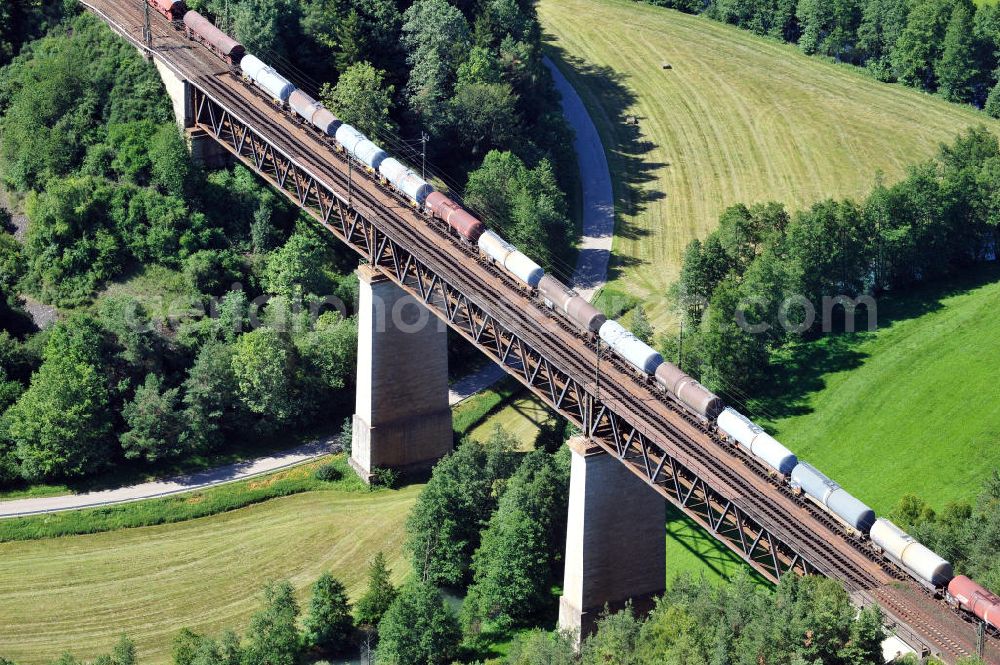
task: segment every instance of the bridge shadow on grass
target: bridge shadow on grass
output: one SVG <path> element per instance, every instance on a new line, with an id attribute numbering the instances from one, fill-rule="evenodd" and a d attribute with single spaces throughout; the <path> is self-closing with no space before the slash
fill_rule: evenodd
<path id="1" fill-rule="evenodd" d="M 863 347 L 878 331 L 867 331 L 868 315 L 864 308 L 859 308 L 855 322 L 856 333 L 837 332 L 814 339 L 798 341 L 785 347 L 774 355 L 768 383 L 750 402 L 751 414 L 771 422 L 788 417 L 812 413 L 809 396 L 826 388 L 826 376 L 860 367 L 870 355 Z M 958 275 L 937 283 L 917 286 L 897 293 L 885 293 L 877 298 L 877 330 L 890 328 L 894 323 L 920 317 L 943 309 L 943 300 L 967 293 L 1000 280 L 1000 264 L 993 263 L 973 267 Z M 843 330 L 843 311 L 834 311 L 834 324 Z"/>
<path id="2" fill-rule="evenodd" d="M 628 87 L 626 75 L 611 68 L 595 65 L 573 55 L 556 45 L 551 35 L 543 35 L 545 53 L 566 77 L 584 102 L 601 138 L 611 173 L 614 194 L 616 235 L 630 239 L 635 239 L 648 235 L 649 231 L 630 224 L 628 219 L 642 213 L 651 202 L 666 198 L 666 193 L 644 186 L 657 179 L 655 172 L 668 164 L 650 161 L 647 156 L 657 145 L 642 136 L 640 129 L 642 118 L 636 117 L 637 124 L 628 124 L 629 110 L 638 101 L 633 91 Z M 623 260 L 614 255 L 609 271 L 609 280 L 619 276 L 621 268 L 641 263 L 638 259 Z"/>
<path id="3" fill-rule="evenodd" d="M 756 582 L 762 585 L 768 585 L 769 581 L 672 504 L 667 503 L 666 537 L 701 563 L 705 569 L 701 571 L 678 571 L 674 567 L 678 562 L 672 558 L 669 552 L 667 558 L 667 580 L 683 572 L 706 573 L 713 574 L 724 580 L 728 580 L 740 567 L 745 568 Z"/>

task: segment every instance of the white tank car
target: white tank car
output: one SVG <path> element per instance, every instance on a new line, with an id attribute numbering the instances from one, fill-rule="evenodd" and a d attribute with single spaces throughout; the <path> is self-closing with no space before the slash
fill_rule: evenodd
<path id="1" fill-rule="evenodd" d="M 249 54 L 243 57 L 240 64 L 241 70 L 245 76 L 256 84 L 269 95 L 276 103 L 283 105 L 287 103 L 290 95 L 295 89 L 294 85 L 272 68 L 253 55 Z"/>
<path id="2" fill-rule="evenodd" d="M 801 490 L 816 503 L 827 510 L 854 530 L 863 535 L 867 535 L 875 520 L 875 514 L 873 510 L 839 486 L 836 482 L 829 478 L 807 463 L 799 462 L 791 472 L 790 484 L 794 490 Z"/>
<path id="3" fill-rule="evenodd" d="M 516 250 L 507 255 L 503 263 L 506 270 L 517 278 L 517 279 L 531 288 L 536 288 L 544 275 L 544 270 L 536 263 L 524 254 Z"/>
<path id="4" fill-rule="evenodd" d="M 378 168 L 380 174 L 386 178 L 396 189 L 404 194 L 415 204 L 422 205 L 428 195 L 434 190 L 432 186 L 421 178 L 411 170 L 393 157 L 388 157 L 381 162 Z"/>
<path id="5" fill-rule="evenodd" d="M 663 361 L 662 356 L 618 323 L 609 319 L 600 327 L 599 335 L 616 353 L 644 374 L 649 375 L 654 373 L 656 369 Z"/>
<path id="6" fill-rule="evenodd" d="M 479 249 L 491 259 L 502 266 L 508 255 L 516 250 L 516 248 L 498 235 L 492 231 L 485 231 L 479 238 L 477 242 Z"/>
<path id="7" fill-rule="evenodd" d="M 885 552 L 889 557 L 909 571 L 919 579 L 932 586 L 939 587 L 951 580 L 954 575 L 951 563 L 941 557 L 888 520 L 879 517 L 873 524 L 870 531 L 871 540 Z"/>
<path id="8" fill-rule="evenodd" d="M 757 458 L 779 473 L 786 476 L 790 474 L 798 462 L 797 456 L 744 415 L 731 408 L 727 407 L 719 415 L 717 421 L 718 428 L 735 440 Z"/>
<path id="9" fill-rule="evenodd" d="M 335 132 L 335 138 L 344 148 L 347 152 L 372 170 L 377 170 L 382 161 L 389 156 L 385 152 L 354 127 L 343 123 Z"/>

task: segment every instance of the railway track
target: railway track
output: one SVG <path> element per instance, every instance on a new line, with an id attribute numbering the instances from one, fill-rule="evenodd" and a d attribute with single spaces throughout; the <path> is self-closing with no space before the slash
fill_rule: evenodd
<path id="1" fill-rule="evenodd" d="M 859 572 L 857 562 L 835 551 L 831 557 L 827 541 L 795 519 L 789 517 L 784 507 L 726 464 L 720 470 L 726 484 L 735 489 L 734 496 L 752 496 L 755 500 L 742 507 L 761 523 L 780 524 L 778 531 L 787 541 L 798 544 L 800 549 L 828 575 L 841 579 L 851 590 L 874 587 L 879 583 L 871 573 Z M 564 369 L 571 368 L 577 379 L 582 381 L 592 370 L 579 356 L 578 347 L 583 340 L 576 337 L 551 346 L 549 335 L 540 335 L 535 327 L 520 325 L 525 310 L 502 297 L 488 301 L 494 314 L 536 349 L 545 349 L 549 352 L 548 359 Z M 650 393 L 636 400 L 635 384 L 628 376 L 609 378 L 605 375 L 604 391 L 613 391 L 615 399 L 640 404 L 639 417 L 657 425 L 659 430 L 667 433 L 676 450 L 697 461 L 706 469 L 719 460 L 707 452 L 705 446 L 692 443 L 690 433 L 679 432 L 675 425 L 651 407 L 652 403 L 661 404 L 661 396 Z M 418 257 L 439 273 L 449 275 L 454 287 L 466 293 L 475 293 L 476 280 L 482 281 L 482 276 L 474 274 L 473 265 L 490 272 L 493 279 L 506 281 L 504 276 L 483 266 L 471 249 L 460 247 L 465 256 L 460 258 L 446 252 L 436 256 L 429 254 Z M 426 246 L 427 239 L 413 224 L 398 215 L 389 214 L 386 208 L 367 188 L 358 186 L 356 195 L 368 210 L 398 238 L 404 239 L 411 248 Z M 346 175 L 340 170 L 315 160 L 312 152 L 299 146 L 281 145 L 290 156 L 306 163 L 317 172 L 342 188 L 346 188 Z M 225 103 L 246 113 L 253 110 L 246 107 L 246 100 L 216 80 L 207 87 Z M 260 122 L 278 137 L 287 133 L 278 120 L 268 118 Z M 533 299 L 523 303 L 544 316 L 548 323 L 552 321 Z M 755 504 L 765 504 L 768 509 L 758 515 Z M 345 162 L 347 158 L 339 153 L 330 153 L 335 159 Z M 648 390 L 647 386 L 639 385 L 638 390 Z M 407 209 L 403 203 L 399 202 L 400 208 Z M 627 378 L 631 386 L 621 380 Z M 508 288 L 517 288 L 511 283 Z"/>
<path id="2" fill-rule="evenodd" d="M 879 604 L 893 620 L 952 660 L 970 653 L 969 626 L 864 544 L 847 535 L 825 512 L 796 497 L 741 451 L 721 441 L 718 436 L 616 360 L 601 356 L 600 399 L 624 411 L 663 452 L 687 465 L 724 497 L 789 545 L 819 571 L 843 582 L 862 602 Z M 376 183 L 362 168 L 356 168 L 352 186 L 354 206 L 472 301 L 484 308 L 554 365 L 589 389 L 599 389 L 593 380 L 599 349 L 529 296 L 505 274 L 483 263 L 470 247 L 459 242 Z M 158 15 L 154 19 L 155 54 L 177 72 L 247 121 L 267 140 L 336 189 L 347 191 L 347 158 L 322 137 L 283 114 L 230 74 L 228 67 L 174 29 Z M 138 3 L 125 1 L 87 0 L 86 4 L 133 42 L 141 44 L 142 18 Z M 992 637 L 987 660 L 1000 664 L 1000 650 Z"/>

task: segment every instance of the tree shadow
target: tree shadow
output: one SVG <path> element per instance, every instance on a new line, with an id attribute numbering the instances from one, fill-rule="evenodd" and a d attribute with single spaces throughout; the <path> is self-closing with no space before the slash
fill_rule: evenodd
<path id="1" fill-rule="evenodd" d="M 944 281 L 920 285 L 898 292 L 885 293 L 876 298 L 877 318 L 876 330 L 867 330 L 869 322 L 867 308 L 861 307 L 855 313 L 855 332 L 843 332 L 843 319 L 834 312 L 833 322 L 837 331 L 813 339 L 794 342 L 778 352 L 771 368 L 768 383 L 761 388 L 751 401 L 751 411 L 770 422 L 784 418 L 812 413 L 809 396 L 826 388 L 828 375 L 859 368 L 871 356 L 861 346 L 877 334 L 877 330 L 888 328 L 895 323 L 920 317 L 943 309 L 945 299 L 968 293 L 1000 279 L 1000 264 L 993 263 L 973 267 Z"/>
<path id="2" fill-rule="evenodd" d="M 601 138 L 612 176 L 615 211 L 615 234 L 623 238 L 636 239 L 649 235 L 649 231 L 629 223 L 628 219 L 643 212 L 650 203 L 667 197 L 665 192 L 643 186 L 657 179 L 655 171 L 669 164 L 647 160 L 647 156 L 657 145 L 642 135 L 640 127 L 644 118 L 627 113 L 638 99 L 627 84 L 627 75 L 605 66 L 598 66 L 572 55 L 556 44 L 552 35 L 544 34 L 543 39 L 545 53 L 573 85 L 578 94 L 584 101 Z M 613 255 L 609 270 L 609 280 L 617 277 L 621 269 L 643 263 L 638 259 Z"/>

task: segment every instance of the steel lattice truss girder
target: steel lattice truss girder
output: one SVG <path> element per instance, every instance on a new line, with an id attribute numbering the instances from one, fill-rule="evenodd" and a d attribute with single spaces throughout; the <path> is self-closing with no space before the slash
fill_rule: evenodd
<path id="1" fill-rule="evenodd" d="M 826 573 L 807 560 L 736 501 L 726 497 L 656 441 L 654 433 L 648 433 L 596 396 L 593 383 L 582 384 L 525 342 L 505 324 L 452 285 L 384 231 L 379 224 L 348 205 L 347 197 L 313 175 L 196 84 L 192 84 L 195 123 L 318 221 L 339 240 L 346 243 L 493 360 L 630 469 L 772 582 L 791 570 L 797 574 Z"/>

